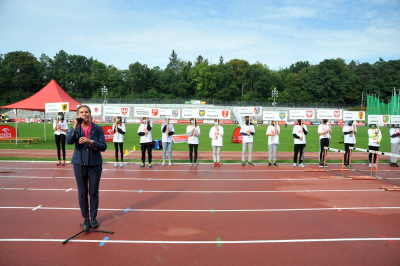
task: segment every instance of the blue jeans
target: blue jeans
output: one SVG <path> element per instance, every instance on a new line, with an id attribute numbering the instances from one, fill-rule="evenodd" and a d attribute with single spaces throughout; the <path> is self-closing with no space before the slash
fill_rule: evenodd
<path id="1" fill-rule="evenodd" d="M 169 151 L 168 157 L 170 161 L 172 158 L 172 142 L 162 142 L 163 150 L 163 161 L 165 161 L 166 155 L 166 151 L 168 147 L 168 153 Z"/>

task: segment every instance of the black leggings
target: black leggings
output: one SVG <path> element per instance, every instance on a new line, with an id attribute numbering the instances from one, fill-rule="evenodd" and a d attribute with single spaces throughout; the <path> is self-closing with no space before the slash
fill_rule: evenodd
<path id="1" fill-rule="evenodd" d="M 140 142 L 142 155 L 141 159 L 143 164 L 145 163 L 145 158 L 146 150 L 147 148 L 148 156 L 148 162 L 151 163 L 152 161 L 152 142 L 148 142 L 150 143 L 141 143 Z"/>
<path id="2" fill-rule="evenodd" d="M 55 135 L 55 140 L 57 148 L 58 161 L 59 160 L 61 160 L 60 149 L 62 148 L 63 155 L 63 159 L 65 162 L 65 153 L 66 155 L 65 148 L 65 143 L 66 135 L 62 134 L 58 135 Z"/>
<path id="3" fill-rule="evenodd" d="M 345 144 L 345 155 L 344 153 L 345 160 L 345 164 L 348 165 L 349 165 L 350 151 L 349 147 L 354 147 L 354 144 L 346 143 Z"/>
<path id="4" fill-rule="evenodd" d="M 369 148 L 369 150 L 378 151 L 379 151 L 379 148 L 381 147 L 373 146 L 368 146 Z M 368 158 L 369 163 L 372 163 L 372 153 L 369 153 Z M 373 163 L 375 164 L 377 160 L 377 154 L 374 154 L 374 161 Z"/>
<path id="5" fill-rule="evenodd" d="M 305 149 L 306 145 L 307 144 L 295 144 L 294 147 L 294 157 L 293 162 L 297 164 L 298 153 L 300 152 L 299 160 L 299 164 L 301 164 L 303 162 Z"/>
<path id="6" fill-rule="evenodd" d="M 121 162 L 123 162 L 123 142 L 117 143 L 119 142 L 114 142 L 115 153 L 116 161 L 117 163 L 118 161 L 118 145 L 119 143 L 119 147 L 121 156 Z"/>
<path id="7" fill-rule="evenodd" d="M 327 138 L 321 138 L 320 141 L 320 148 L 319 161 L 320 163 L 324 163 L 325 159 L 325 151 L 324 147 L 329 147 L 329 139 Z"/>
<path id="8" fill-rule="evenodd" d="M 192 156 L 193 152 L 193 148 L 194 150 L 194 163 L 198 162 L 197 161 L 197 157 L 198 153 L 197 152 L 198 148 L 198 144 L 189 144 L 189 153 L 190 163 L 192 163 L 193 155 Z"/>

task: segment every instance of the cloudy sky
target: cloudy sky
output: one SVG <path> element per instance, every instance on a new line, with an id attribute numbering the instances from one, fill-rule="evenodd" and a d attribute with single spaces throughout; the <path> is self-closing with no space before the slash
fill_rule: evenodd
<path id="1" fill-rule="evenodd" d="M 193 61 L 199 54 L 216 64 L 222 54 L 226 62 L 233 58 L 244 59 L 252 63 L 259 61 L 276 70 L 301 60 L 315 64 L 325 59 L 343 57 L 347 63 L 353 60 L 373 63 L 381 57 L 386 61 L 392 59 L 400 59 L 400 0 L 333 0 L 317 1 L 289 0 L 285 1 L 245 0 L 184 1 L 122 0 L 71 0 L 65 1 L 51 0 L 0 0 L 0 55 L 13 51 L 28 51 L 39 57 L 43 52 L 52 58 L 58 51 L 63 50 L 70 54 L 76 54 L 92 57 L 106 64 L 111 64 L 121 69 L 127 69 L 130 64 L 138 61 L 151 67 L 158 66 L 165 68 L 173 48 L 181 59 Z"/>

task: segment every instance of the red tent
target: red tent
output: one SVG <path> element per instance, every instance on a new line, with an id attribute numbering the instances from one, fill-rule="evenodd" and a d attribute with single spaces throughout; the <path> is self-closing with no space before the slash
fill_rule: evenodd
<path id="1" fill-rule="evenodd" d="M 57 83 L 53 78 L 43 89 L 38 92 L 32 96 L 26 99 L 16 103 L 5 106 L 1 106 L 0 108 L 19 109 L 35 111 L 40 111 L 44 112 L 45 108 L 45 103 L 69 102 L 69 111 L 77 111 L 77 106 L 81 104 L 68 95 Z"/>

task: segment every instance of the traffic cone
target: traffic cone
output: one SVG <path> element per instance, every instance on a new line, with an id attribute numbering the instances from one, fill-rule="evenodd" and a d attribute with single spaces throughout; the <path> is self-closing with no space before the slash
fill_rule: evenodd
<path id="1" fill-rule="evenodd" d="M 126 151 L 125 155 L 130 155 L 128 153 L 128 149 L 126 149 Z"/>
<path id="2" fill-rule="evenodd" d="M 136 151 L 136 147 L 134 145 L 133 151 Z"/>

